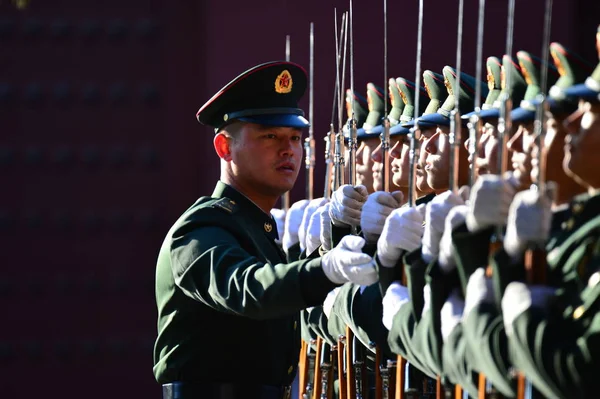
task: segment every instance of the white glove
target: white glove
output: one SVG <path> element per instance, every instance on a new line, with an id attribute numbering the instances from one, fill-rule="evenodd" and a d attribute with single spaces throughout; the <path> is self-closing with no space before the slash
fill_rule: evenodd
<path id="1" fill-rule="evenodd" d="M 515 197 L 510 207 L 506 234 L 504 240 L 504 247 L 507 253 L 514 259 L 519 259 L 530 244 L 539 245 L 543 245 L 548 239 L 550 231 L 552 215 L 551 210 L 552 199 L 556 185 L 548 183 L 546 192 L 542 194 L 537 191 L 527 190 L 518 193 Z"/>
<path id="2" fill-rule="evenodd" d="M 431 288 L 429 284 L 426 284 L 423 288 L 423 293 L 424 303 L 422 311 L 422 317 L 424 316 L 426 312 L 430 310 L 431 306 Z"/>
<path id="3" fill-rule="evenodd" d="M 382 320 L 383 325 L 389 330 L 391 330 L 394 316 L 397 314 L 401 307 L 410 302 L 410 296 L 407 287 L 403 286 L 397 282 L 393 282 L 388 288 L 382 300 L 383 313 Z"/>
<path id="4" fill-rule="evenodd" d="M 556 294 L 556 290 L 552 287 L 544 286 L 529 286 L 520 282 L 512 282 L 507 287 L 504 293 L 501 303 L 506 334 L 510 336 L 513 334 L 513 324 L 516 318 L 531 307 L 536 307 L 545 308 L 550 298 Z"/>
<path id="5" fill-rule="evenodd" d="M 457 289 L 454 289 L 442 307 L 440 316 L 441 318 L 441 333 L 445 343 L 454 329 L 461 321 L 465 305 L 465 303 L 460 296 Z"/>
<path id="6" fill-rule="evenodd" d="M 321 225 L 320 230 L 320 242 L 324 250 L 328 251 L 331 250 L 331 219 L 329 215 L 329 209 L 332 203 L 326 203 L 323 207 L 319 207 L 317 211 L 320 215 L 320 221 Z"/>
<path id="7" fill-rule="evenodd" d="M 386 219 L 394 209 L 399 208 L 403 202 L 403 192 L 397 191 L 390 193 L 382 191 L 378 191 L 369 195 L 362 211 L 360 225 L 364 236 L 368 242 L 376 242 L 382 232 Z"/>
<path id="8" fill-rule="evenodd" d="M 444 228 L 445 220 L 449 212 L 454 206 L 463 205 L 468 197 L 468 186 L 462 186 L 457 195 L 451 191 L 447 191 L 435 197 L 428 203 L 426 208 L 425 225 L 422 244 L 422 256 L 424 261 L 428 263 L 432 261 L 439 253 L 439 246 Z"/>
<path id="9" fill-rule="evenodd" d="M 284 209 L 273 208 L 270 212 L 274 219 L 276 223 L 278 233 L 278 237 L 281 242 L 284 233 L 286 213 Z"/>
<path id="10" fill-rule="evenodd" d="M 365 186 L 359 185 L 355 186 L 347 185 L 343 185 L 336 190 L 332 195 L 331 200 L 330 217 L 334 225 L 340 227 L 359 226 L 360 222 L 362 209 L 368 197 L 368 192 Z"/>
<path id="11" fill-rule="evenodd" d="M 362 249 L 366 242 L 363 238 L 358 236 L 349 235 L 344 237 L 336 247 L 322 257 L 322 267 L 325 274 L 329 280 L 336 284 L 342 284 L 348 282 L 360 285 L 371 285 L 378 281 L 378 278 L 373 258 L 367 254 L 362 253 Z"/>
<path id="12" fill-rule="evenodd" d="M 341 288 L 342 287 L 336 287 L 336 288 L 329 292 L 325 299 L 323 303 L 323 311 L 327 318 L 329 318 L 336 298 Z"/>
<path id="13" fill-rule="evenodd" d="M 423 225 L 425 205 L 423 204 L 416 207 L 403 207 L 395 210 L 390 214 L 386 220 L 380 237 L 377 243 L 377 255 L 381 266 L 388 267 L 394 267 L 400 258 L 402 250 L 408 251 L 412 251 L 420 247 L 423 230 Z"/>
<path id="14" fill-rule="evenodd" d="M 459 205 L 451 209 L 445 221 L 444 231 L 440 241 L 439 258 L 438 258 L 441 269 L 446 273 L 448 273 L 455 269 L 456 265 L 454 257 L 454 248 L 452 240 L 452 232 L 455 227 L 465 222 L 466 217 L 468 210 L 468 205 Z"/>
<path id="15" fill-rule="evenodd" d="M 299 242 L 298 234 L 304 211 L 309 202 L 308 200 L 300 200 L 292 205 L 289 209 L 286 215 L 284 233 L 282 240 L 283 248 L 286 254 L 288 254 L 289 248 Z"/>
<path id="16" fill-rule="evenodd" d="M 306 249 L 306 237 L 308 230 L 310 220 L 313 214 L 321 205 L 325 204 L 327 200 L 323 198 L 318 198 L 310 201 L 308 205 L 306 206 L 298 232 L 298 236 L 301 250 Z"/>
<path id="17" fill-rule="evenodd" d="M 490 175 L 484 175 L 479 177 L 473 187 L 470 198 L 470 206 L 466 221 L 467 227 L 472 232 L 479 231 L 491 226 L 502 226 L 506 224 L 509 206 L 515 195 L 519 184 L 518 180 L 511 172 L 507 172 L 504 176 Z"/>
<path id="18" fill-rule="evenodd" d="M 319 246 L 321 244 L 320 235 L 320 230 L 322 225 L 321 221 L 321 217 L 325 208 L 327 204 L 321 206 L 311 215 L 307 230 L 305 239 L 305 243 L 306 253 L 309 254 L 313 253 Z"/>
<path id="19" fill-rule="evenodd" d="M 466 289 L 464 315 L 465 320 L 470 312 L 481 303 L 494 303 L 494 295 L 493 282 L 485 276 L 485 268 L 477 268 L 469 278 Z"/>

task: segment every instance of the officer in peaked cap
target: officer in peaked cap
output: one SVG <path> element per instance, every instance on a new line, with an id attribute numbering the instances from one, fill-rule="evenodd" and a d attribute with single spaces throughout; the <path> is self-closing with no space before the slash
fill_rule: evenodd
<path id="1" fill-rule="evenodd" d="M 305 90 L 307 78 L 303 68 L 293 63 L 276 61 L 259 65 L 246 71 L 225 86 L 199 109 L 197 117 L 200 122 L 215 129 L 214 148 L 220 159 L 221 175 L 212 196 L 201 197 L 176 221 L 167 234 L 159 253 L 156 270 L 156 299 L 158 311 L 158 334 L 154 350 L 154 376 L 163 386 L 163 398 L 290 398 L 290 383 L 295 377 L 300 347 L 299 310 L 322 303 L 329 291 L 347 281 L 374 282 L 377 276 L 368 254 L 349 254 L 349 250 L 359 251 L 365 241 L 359 237 L 348 237 L 322 257 L 286 263 L 285 255 L 277 243 L 277 227 L 269 212 L 281 195 L 292 188 L 302 164 L 302 129 L 308 124 L 298 103 Z"/>

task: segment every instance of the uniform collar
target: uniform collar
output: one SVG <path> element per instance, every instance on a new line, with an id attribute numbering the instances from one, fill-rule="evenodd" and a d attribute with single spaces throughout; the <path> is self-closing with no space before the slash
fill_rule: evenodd
<path id="1" fill-rule="evenodd" d="M 251 221 L 252 224 L 263 231 L 274 240 L 278 239 L 278 235 L 277 226 L 271 214 L 267 214 L 251 200 L 243 194 L 229 185 L 219 180 L 217 183 L 212 195 L 213 198 L 227 198 L 233 201 L 238 208 L 238 212 L 240 212 Z"/>

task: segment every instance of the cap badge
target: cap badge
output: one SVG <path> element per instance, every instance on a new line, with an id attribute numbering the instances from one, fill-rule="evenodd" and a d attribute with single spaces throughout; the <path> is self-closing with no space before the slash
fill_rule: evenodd
<path id="1" fill-rule="evenodd" d="M 288 70 L 283 70 L 277 77 L 275 81 L 275 90 L 277 93 L 284 94 L 290 93 L 292 89 L 293 81 L 291 75 Z"/>
<path id="2" fill-rule="evenodd" d="M 558 56 L 555 50 L 552 50 L 551 53 L 554 63 L 561 77 L 567 75 L 567 73 L 562 62 Z"/>
<path id="3" fill-rule="evenodd" d="M 453 95 L 453 93 L 452 86 L 447 78 L 444 78 L 444 84 L 446 88 L 449 95 Z"/>
<path id="4" fill-rule="evenodd" d="M 426 82 L 424 82 L 424 86 L 426 90 L 428 96 L 431 100 L 433 98 L 431 92 L 430 88 L 429 87 Z"/>
<path id="5" fill-rule="evenodd" d="M 523 76 L 524 76 L 525 80 L 528 85 L 532 85 L 533 83 L 533 81 L 529 72 L 524 63 L 520 61 L 519 64 L 521 68 Z"/>
<path id="6" fill-rule="evenodd" d="M 492 72 L 490 67 L 487 67 L 487 81 L 488 87 L 490 91 L 494 89 L 495 87 L 495 81 L 494 76 Z"/>

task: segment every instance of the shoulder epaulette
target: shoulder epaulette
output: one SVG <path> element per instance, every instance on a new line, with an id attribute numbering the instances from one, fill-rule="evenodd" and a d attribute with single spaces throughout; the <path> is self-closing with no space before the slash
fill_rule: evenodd
<path id="1" fill-rule="evenodd" d="M 210 207 L 221 209 L 231 214 L 235 213 L 237 211 L 238 207 L 235 201 L 228 198 L 221 198 L 213 203 Z"/>

